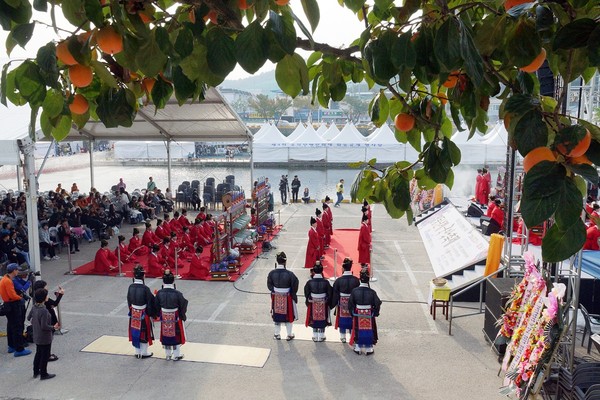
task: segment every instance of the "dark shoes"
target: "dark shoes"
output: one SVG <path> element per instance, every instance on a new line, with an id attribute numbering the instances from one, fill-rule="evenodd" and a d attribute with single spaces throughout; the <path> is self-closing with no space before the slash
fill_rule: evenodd
<path id="1" fill-rule="evenodd" d="M 35 373 L 37 372 L 34 372 L 33 377 L 35 379 L 39 377 L 39 372 Z"/>
<path id="2" fill-rule="evenodd" d="M 143 359 L 149 358 L 153 356 L 153 353 L 149 353 L 151 354 L 141 355 L 140 358 Z"/>
<path id="3" fill-rule="evenodd" d="M 15 351 L 14 353 L 14 357 L 17 357 L 26 356 L 30 354 L 31 354 L 31 350 L 27 349 L 23 349 L 22 351 Z"/>
<path id="4" fill-rule="evenodd" d="M 279 334 L 275 334 L 277 335 L 274 335 L 274 339 L 277 340 L 281 340 L 281 336 Z"/>
<path id="5" fill-rule="evenodd" d="M 40 380 L 46 380 L 54 378 L 57 375 L 55 374 L 48 374 L 46 375 L 42 376 L 41 375 Z"/>
<path id="6" fill-rule="evenodd" d="M 184 355 L 182 354 L 180 355 L 171 359 L 174 361 L 179 361 L 183 359 L 184 357 Z"/>
<path id="7" fill-rule="evenodd" d="M 54 354 L 51 354 L 48 360 L 50 362 L 56 361 L 60 358 Z"/>
<path id="8" fill-rule="evenodd" d="M 295 337 L 295 335 L 293 334 L 289 335 L 288 335 L 286 339 L 288 341 L 290 341 L 294 339 Z"/>

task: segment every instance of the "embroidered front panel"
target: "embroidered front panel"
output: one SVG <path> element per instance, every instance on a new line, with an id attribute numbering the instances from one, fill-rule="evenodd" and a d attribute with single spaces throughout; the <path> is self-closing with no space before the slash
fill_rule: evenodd
<path id="1" fill-rule="evenodd" d="M 339 309 L 340 317 L 343 318 L 347 318 L 351 317 L 351 314 L 348 308 L 348 305 L 349 297 L 340 297 L 339 305 Z"/>
<path id="2" fill-rule="evenodd" d="M 288 294 L 284 293 L 274 293 L 273 306 L 273 310 L 275 314 L 283 314 L 283 315 L 287 314 L 288 298 Z"/>
<path id="3" fill-rule="evenodd" d="M 131 328 L 135 329 L 136 330 L 141 330 L 142 325 L 142 321 L 144 317 L 144 310 L 140 310 L 132 308 L 131 311 Z"/>
<path id="4" fill-rule="evenodd" d="M 357 309 L 358 325 L 359 330 L 368 330 L 372 329 L 372 325 L 371 310 L 369 309 Z"/>
<path id="5" fill-rule="evenodd" d="M 176 337 L 176 327 L 177 321 L 176 312 L 162 312 L 161 333 L 163 337 Z"/>
<path id="6" fill-rule="evenodd" d="M 322 321 L 326 320 L 327 306 L 326 299 L 324 298 L 320 298 L 322 299 L 313 299 L 312 310 L 312 314 L 314 322 L 315 321 Z"/>

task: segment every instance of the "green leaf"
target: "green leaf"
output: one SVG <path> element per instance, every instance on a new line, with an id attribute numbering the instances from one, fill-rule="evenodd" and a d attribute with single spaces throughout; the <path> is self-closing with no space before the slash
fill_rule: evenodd
<path id="1" fill-rule="evenodd" d="M 411 40 L 411 35 L 409 32 L 405 32 L 398 37 L 393 43 L 390 58 L 394 66 L 398 69 L 403 68 L 410 69 L 414 68 L 416 61 L 416 52 L 413 44 Z"/>
<path id="2" fill-rule="evenodd" d="M 387 185 L 391 188 L 392 194 L 392 199 L 395 206 L 400 210 L 405 211 L 410 208 L 411 200 L 409 188 L 409 180 L 400 175 L 396 175 Z"/>
<path id="3" fill-rule="evenodd" d="M 504 41 L 506 35 L 507 21 L 506 15 L 498 16 L 494 16 L 490 15 L 485 18 L 482 24 L 476 32 L 475 40 L 478 48 L 483 56 L 490 56 L 498 49 L 498 45 Z"/>
<path id="4" fill-rule="evenodd" d="M 523 115 L 529 111 L 534 110 L 539 108 L 541 103 L 538 97 L 536 96 L 521 94 L 517 93 L 510 97 L 507 101 L 505 107 L 505 112 L 512 114 L 519 115 Z"/>
<path id="5" fill-rule="evenodd" d="M 462 20 L 460 20 L 461 29 L 460 32 L 460 45 L 461 55 L 464 61 L 464 67 L 467 74 L 475 86 L 481 85 L 484 73 L 483 68 L 483 61 L 479 52 L 476 47 L 471 34 L 470 29 L 466 26 Z"/>
<path id="6" fill-rule="evenodd" d="M 285 52 L 290 55 L 294 54 L 296 47 L 296 31 L 293 24 L 293 20 L 289 14 L 282 16 L 270 10 L 269 15 L 269 21 L 267 25 L 268 29 L 270 29 L 273 34 L 276 41 Z"/>
<path id="7" fill-rule="evenodd" d="M 47 10 L 47 0 L 34 0 L 33 2 L 33 6 L 35 10 L 43 12 L 46 12 Z"/>
<path id="8" fill-rule="evenodd" d="M 380 90 L 380 91 L 377 95 L 373 100 L 370 108 L 371 120 L 377 127 L 379 127 L 384 124 L 387 120 L 389 116 L 389 103 L 387 97 L 384 92 L 384 90 Z"/>
<path id="9" fill-rule="evenodd" d="M 313 34 L 318 25 L 320 18 L 320 11 L 316 0 L 301 0 L 302 7 L 311 27 Z"/>
<path id="10" fill-rule="evenodd" d="M 554 15 L 551 10 L 551 9 L 547 7 L 539 4 L 536 8 L 536 29 L 539 31 L 544 31 L 550 29 L 554 23 Z"/>
<path id="11" fill-rule="evenodd" d="M 331 99 L 336 102 L 339 102 L 343 100 L 346 94 L 347 88 L 345 81 L 341 80 L 335 84 L 330 86 Z"/>
<path id="12" fill-rule="evenodd" d="M 46 94 L 46 86 L 41 75 L 38 65 L 30 61 L 24 61 L 16 70 L 15 81 L 15 87 L 20 92 L 21 96 L 29 102 L 30 106 L 35 107 L 41 106 Z"/>
<path id="13" fill-rule="evenodd" d="M 18 25 L 12 30 L 11 34 L 13 39 L 23 48 L 24 48 L 31 38 L 35 27 L 35 23 L 33 22 L 31 23 Z"/>
<path id="14" fill-rule="evenodd" d="M 516 125 L 514 133 L 514 138 L 516 142 L 519 153 L 523 156 L 527 155 L 534 148 L 548 145 L 548 128 L 543 120 L 541 112 L 537 110 L 531 110 L 520 118 Z"/>
<path id="15" fill-rule="evenodd" d="M 570 177 L 566 177 L 561 183 L 560 189 L 560 194 L 558 206 L 555 212 L 555 222 L 561 226 L 567 226 L 574 223 L 576 220 L 581 219 L 583 198 L 574 180 Z"/>
<path id="16" fill-rule="evenodd" d="M 565 155 L 571 152 L 586 135 L 587 133 L 586 129 L 580 125 L 572 125 L 563 128 L 559 130 L 555 137 L 554 142 L 554 147 L 555 149 L 558 145 L 562 145 L 566 151 L 564 151 Z"/>
<path id="17" fill-rule="evenodd" d="M 155 31 L 155 39 L 162 53 L 166 55 L 171 55 L 174 50 L 173 45 L 170 40 L 169 34 L 166 28 L 158 26 Z"/>
<path id="18" fill-rule="evenodd" d="M 173 93 L 173 87 L 170 83 L 158 76 L 152 89 L 151 94 L 152 100 L 155 105 L 157 109 L 163 109 L 167 103 L 171 97 Z"/>
<path id="19" fill-rule="evenodd" d="M 452 71 L 458 68 L 462 64 L 461 51 L 461 35 L 459 22 L 455 18 L 450 17 L 441 25 L 436 34 L 434 44 L 435 55 L 442 66 L 448 71 Z"/>
<path id="20" fill-rule="evenodd" d="M 446 180 L 450 169 L 449 154 L 444 154 L 440 148 L 431 142 L 430 145 L 426 148 L 423 163 L 425 171 L 432 180 L 437 183 L 444 183 Z"/>
<path id="21" fill-rule="evenodd" d="M 81 26 L 85 25 L 88 20 L 85 10 L 85 0 L 69 0 L 61 3 L 61 8 L 64 15 L 67 20 L 74 26 Z"/>
<path id="22" fill-rule="evenodd" d="M 593 19 L 587 18 L 581 18 L 567 24 L 558 30 L 554 38 L 553 46 L 553 50 L 565 49 L 565 50 L 583 47 L 587 45 L 591 34 L 599 26 Z"/>
<path id="23" fill-rule="evenodd" d="M 95 73 L 105 85 L 115 88 L 119 87 L 117 82 L 115 78 L 106 67 L 104 64 L 96 60 L 91 60 L 91 66 Z"/>
<path id="24" fill-rule="evenodd" d="M 279 86 L 285 93 L 294 98 L 302 91 L 303 95 L 308 94 L 308 70 L 304 61 L 298 54 L 294 54 L 293 56 L 287 55 L 277 64 L 275 72 L 275 77 Z"/>
<path id="25" fill-rule="evenodd" d="M 180 29 L 174 44 L 174 48 L 181 58 L 183 59 L 189 56 L 193 52 L 194 42 L 193 34 L 191 30 L 185 27 Z M 156 46 L 156 50 L 160 50 L 157 44 Z"/>
<path id="26" fill-rule="evenodd" d="M 120 126 L 127 127 L 131 127 L 135 116 L 135 97 L 132 92 L 127 89 L 122 88 L 116 89 L 108 87 L 103 87 L 97 99 L 97 105 L 96 112 L 99 118 L 107 128 L 115 128 Z M 158 78 L 153 89 L 153 94 L 159 84 L 162 80 Z"/>
<path id="27" fill-rule="evenodd" d="M 585 154 L 588 159 L 596 165 L 600 165 L 600 144 L 597 140 L 592 140 L 590 146 L 586 152 Z"/>
<path id="28" fill-rule="evenodd" d="M 97 27 L 102 27 L 104 22 L 104 17 L 101 3 L 97 0 L 85 0 L 84 4 L 85 14 L 90 21 Z"/>
<path id="29" fill-rule="evenodd" d="M 593 32 L 590 35 L 588 42 L 588 57 L 591 64 L 592 65 L 597 67 L 600 66 L 600 26 L 595 28 Z"/>
<path id="30" fill-rule="evenodd" d="M 398 69 L 394 67 L 391 58 L 392 49 L 393 45 L 396 40 L 396 35 L 394 31 L 389 30 L 382 33 L 377 40 L 372 41 L 372 68 L 374 77 L 382 84 L 386 83 L 393 77 L 398 74 Z"/>
<path id="31" fill-rule="evenodd" d="M 555 224 L 547 231 L 542 243 L 542 257 L 544 262 L 559 262 L 567 259 L 579 251 L 584 245 L 586 238 L 586 231 L 585 226 L 579 218 L 576 222 L 564 228 L 564 229 L 557 224 Z"/>
<path id="32" fill-rule="evenodd" d="M 535 23 L 528 19 L 520 19 L 515 27 L 508 32 L 508 37 L 505 49 L 508 54 L 507 55 L 511 63 L 518 67 L 522 67 L 531 63 L 541 51 L 541 41 L 535 27 Z"/>
<path id="33" fill-rule="evenodd" d="M 558 207 L 565 186 L 566 176 L 566 170 L 559 164 L 548 161 L 542 161 L 531 168 L 525 176 L 523 183 L 523 195 L 521 203 L 521 208 L 522 216 L 526 225 L 531 227 L 541 224 L 552 216 Z"/>
<path id="34" fill-rule="evenodd" d="M 196 89 L 196 85 L 184 74 L 182 69 L 179 65 L 173 68 L 173 83 L 176 97 L 180 106 L 186 102 L 189 98 L 193 98 Z"/>
<path id="35" fill-rule="evenodd" d="M 351 10 L 355 13 L 356 13 L 361 10 L 365 3 L 365 0 L 344 0 L 344 4 Z"/>
<path id="36" fill-rule="evenodd" d="M 587 197 L 587 184 L 585 180 L 580 176 L 575 176 L 574 179 L 576 185 L 580 193 L 580 197 L 582 198 Z"/>
<path id="37" fill-rule="evenodd" d="M 40 115 L 40 125 L 45 136 L 54 138 L 56 141 L 60 141 L 67 137 L 70 131 L 71 127 L 71 116 L 61 113 L 54 117 L 50 117 L 44 110 Z"/>
<path id="38" fill-rule="evenodd" d="M 454 173 L 452 169 L 450 169 L 446 180 L 444 183 L 449 189 L 451 189 L 453 188 L 454 180 Z"/>
<path id="39" fill-rule="evenodd" d="M 207 63 L 211 71 L 217 75 L 225 77 L 235 68 L 237 61 L 235 55 L 235 41 L 230 37 L 219 27 L 214 27 L 207 32 L 206 40 L 207 46 Z"/>
<path id="40" fill-rule="evenodd" d="M 295 15 L 291 9 L 289 11 L 291 16 L 298 25 L 301 31 L 305 34 L 309 41 L 312 48 L 314 48 L 314 40 L 311 34 L 299 18 Z"/>
<path id="41" fill-rule="evenodd" d="M 65 104 L 65 100 L 61 91 L 52 89 L 47 92 L 47 93 L 42 105 L 43 110 L 49 118 L 54 118 L 59 115 L 63 111 Z"/>
<path id="42" fill-rule="evenodd" d="M 253 74 L 259 70 L 267 60 L 268 54 L 268 37 L 259 21 L 256 20 L 246 27 L 246 29 L 237 36 L 235 43 L 235 52 L 238 62 L 246 72 Z"/>
<path id="43" fill-rule="evenodd" d="M 0 103 L 4 105 L 5 106 L 7 106 L 7 79 L 8 67 L 11 65 L 8 63 L 3 66 L 1 75 L 0 80 Z"/>
<path id="44" fill-rule="evenodd" d="M 167 59 L 165 55 L 160 49 L 155 39 L 150 37 L 138 51 L 135 57 L 135 61 L 138 66 L 140 71 L 146 76 L 154 77 L 164 70 Z"/>
<path id="45" fill-rule="evenodd" d="M 595 186 L 599 181 L 599 176 L 597 170 L 594 166 L 587 164 L 569 164 L 568 168 L 577 174 L 581 176 Z"/>
<path id="46" fill-rule="evenodd" d="M 38 65 L 42 76 L 46 85 L 55 88 L 59 88 L 58 80 L 59 78 L 59 74 L 54 44 L 51 42 L 39 48 L 36 57 L 36 61 Z"/>
<path id="47" fill-rule="evenodd" d="M 447 147 L 449 151 L 451 157 L 452 165 L 456 165 L 460 164 L 461 158 L 461 152 L 458 146 L 447 137 L 445 137 L 443 143 L 444 143 L 444 147 Z"/>

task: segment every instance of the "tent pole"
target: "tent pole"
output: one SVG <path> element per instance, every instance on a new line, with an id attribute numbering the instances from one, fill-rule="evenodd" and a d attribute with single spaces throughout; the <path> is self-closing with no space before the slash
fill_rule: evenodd
<path id="1" fill-rule="evenodd" d="M 46 152 L 46 154 L 38 171 L 36 177 L 36 178 L 39 182 L 39 178 L 43 171 L 44 167 L 49 155 L 52 148 L 55 148 L 56 144 L 55 140 L 53 138 L 52 141 Z M 56 151 L 53 152 L 56 154 Z"/>
<path id="2" fill-rule="evenodd" d="M 17 184 L 18 192 L 22 192 L 22 180 L 21 176 L 20 169 L 22 166 L 19 162 L 19 165 L 16 166 Z"/>
<path id="3" fill-rule="evenodd" d="M 168 187 L 171 191 L 172 194 L 173 192 L 172 182 L 171 167 L 172 167 L 171 160 L 171 156 L 170 149 L 171 141 L 167 139 L 166 146 L 167 155 L 168 171 Z"/>
<path id="4" fill-rule="evenodd" d="M 88 148 L 89 147 L 88 152 L 89 150 L 90 176 L 91 188 L 95 188 L 94 175 L 93 149 L 94 147 L 94 140 L 90 139 Z"/>
<path id="5" fill-rule="evenodd" d="M 249 142 L 250 162 L 250 185 L 251 191 L 253 190 L 254 176 L 254 167 L 253 148 L 253 139 L 250 135 L 249 138 Z"/>
<path id="6" fill-rule="evenodd" d="M 37 206 L 37 179 L 35 173 L 35 157 L 34 159 L 35 143 L 29 138 L 25 138 L 18 141 L 19 145 L 24 156 L 24 168 L 25 182 L 28 237 L 30 259 L 31 263 L 30 268 L 36 272 L 41 272 L 41 266 L 39 240 L 39 234 Z"/>

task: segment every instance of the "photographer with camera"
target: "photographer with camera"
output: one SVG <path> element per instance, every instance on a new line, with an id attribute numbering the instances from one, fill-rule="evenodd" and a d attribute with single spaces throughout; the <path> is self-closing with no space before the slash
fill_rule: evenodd
<path id="1" fill-rule="evenodd" d="M 289 191 L 288 176 L 286 175 L 282 175 L 279 184 L 279 189 L 281 197 L 282 204 L 287 204 L 287 196 Z"/>
<path id="2" fill-rule="evenodd" d="M 17 276 L 13 279 L 13 283 L 16 291 L 22 298 L 20 302 L 21 311 L 20 328 L 20 332 L 23 333 L 25 321 L 26 311 L 29 305 L 31 298 L 29 295 L 29 292 L 32 284 L 35 280 L 34 274 L 30 271 L 27 264 L 23 264 L 18 267 Z"/>
<path id="3" fill-rule="evenodd" d="M 57 291 L 54 292 L 56 299 L 52 299 L 47 297 L 44 303 L 46 308 L 50 314 L 51 318 L 51 325 L 54 326 L 54 330 L 59 330 L 61 327 L 61 321 L 59 321 L 55 309 L 59 304 L 64 294 L 64 289 L 59 286 Z M 33 283 L 33 294 L 39 289 L 48 289 L 47 284 L 44 280 L 40 280 Z M 58 356 L 51 354 L 48 361 L 54 361 L 58 360 Z M 31 316 L 31 312 L 29 317 Z"/>

